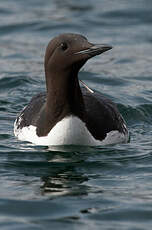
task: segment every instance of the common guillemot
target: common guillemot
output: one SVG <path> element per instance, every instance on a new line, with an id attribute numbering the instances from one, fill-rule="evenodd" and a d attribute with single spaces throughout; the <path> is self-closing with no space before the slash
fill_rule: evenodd
<path id="1" fill-rule="evenodd" d="M 48 146 L 53 145 L 83 145 L 94 146 L 120 143 L 124 142 L 128 142 L 129 136 L 125 121 L 124 120 L 118 110 L 116 105 L 111 100 L 96 92 L 91 91 L 84 87 L 80 87 L 78 77 L 78 73 L 81 67 L 85 64 L 87 60 L 95 56 L 112 49 L 112 47 L 108 45 L 90 43 L 84 36 L 77 34 L 70 34 L 69 33 L 59 35 L 49 42 L 45 55 L 45 63 L 46 93 L 41 93 L 33 97 L 28 105 L 23 110 L 17 118 L 14 124 L 14 133 L 20 140 L 32 142 L 37 145 L 44 145 Z"/>

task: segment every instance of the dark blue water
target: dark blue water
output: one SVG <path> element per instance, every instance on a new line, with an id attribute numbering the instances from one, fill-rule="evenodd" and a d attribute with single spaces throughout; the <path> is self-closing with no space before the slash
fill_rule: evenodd
<path id="1" fill-rule="evenodd" d="M 143 230 L 152 229 L 152 28 L 152 0 L 136 0 L 130 1 L 114 0 L 90 0 L 86 1 L 62 0 L 0 0 L 0 7 L 0 230 L 23 230 L 59 229 L 74 230 L 79 229 L 88 230 L 97 229 L 110 230 Z M 112 50 L 89 61 L 82 69 L 80 76 L 90 87 L 103 93 L 117 103 L 120 110 L 127 122 L 131 136 L 130 143 L 100 148 L 78 147 L 55 148 L 49 150 L 45 147 L 34 146 L 29 143 L 20 142 L 13 136 L 13 126 L 14 120 L 18 113 L 29 101 L 33 95 L 45 89 L 43 66 L 43 59 L 46 46 L 50 39 L 63 32 L 72 32 L 84 34 L 90 41 L 100 43 L 108 43 L 114 46 Z"/>

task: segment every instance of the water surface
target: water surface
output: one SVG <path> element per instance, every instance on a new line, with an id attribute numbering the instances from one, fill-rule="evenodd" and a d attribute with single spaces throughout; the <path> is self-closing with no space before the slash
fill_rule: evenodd
<path id="1" fill-rule="evenodd" d="M 140 230 L 151 229 L 152 225 L 152 109 L 152 78 L 152 29 L 152 2 L 148 0 L 120 1 L 105 0 L 71 1 L 50 0 L 39 1 L 29 0 L 25 1 L 21 0 L 1 0 L 0 5 L 0 174 L 0 229 L 7 230 L 18 230 L 25 229 L 32 230 L 56 228 L 61 229 L 108 230 L 112 229 L 121 230 Z M 118 145 L 94 148 L 88 147 L 61 147 L 48 149 L 44 147 L 34 146 L 30 143 L 20 142 L 13 136 L 13 123 L 18 113 L 29 101 L 33 95 L 45 89 L 43 61 L 46 46 L 50 39 L 63 32 L 73 32 L 85 35 L 90 41 L 100 43 L 108 43 L 115 47 L 111 51 L 90 60 L 82 69 L 79 77 L 87 83 L 90 87 L 103 93 L 116 102 L 128 125 L 131 137 L 130 143 Z"/>

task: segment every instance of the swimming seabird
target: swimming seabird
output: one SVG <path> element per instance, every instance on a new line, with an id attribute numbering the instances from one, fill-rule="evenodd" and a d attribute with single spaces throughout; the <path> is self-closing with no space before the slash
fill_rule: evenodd
<path id="1" fill-rule="evenodd" d="M 44 145 L 48 146 L 53 145 L 83 145 L 94 146 L 129 142 L 128 141 L 129 136 L 125 121 L 118 110 L 116 104 L 106 97 L 99 93 L 90 90 L 86 87 L 80 87 L 78 77 L 78 73 L 82 66 L 91 58 L 112 49 L 110 45 L 90 43 L 84 36 L 77 34 L 61 34 L 50 41 L 46 49 L 44 66 L 45 68 L 46 88 L 46 92 L 40 93 L 32 98 L 30 102 L 18 116 L 14 124 L 14 132 L 16 137 L 23 141 L 28 141 L 38 145 Z"/>

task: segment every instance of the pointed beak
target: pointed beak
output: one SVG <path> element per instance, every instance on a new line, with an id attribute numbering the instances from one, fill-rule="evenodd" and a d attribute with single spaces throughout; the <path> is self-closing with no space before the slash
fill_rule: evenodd
<path id="1" fill-rule="evenodd" d="M 76 55 L 80 54 L 81 55 L 85 54 L 84 55 L 86 54 L 89 55 L 90 58 L 94 56 L 102 54 L 102 53 L 107 51 L 113 48 L 112 47 L 112 46 L 105 44 L 90 44 L 92 45 L 88 48 L 75 53 Z"/>

